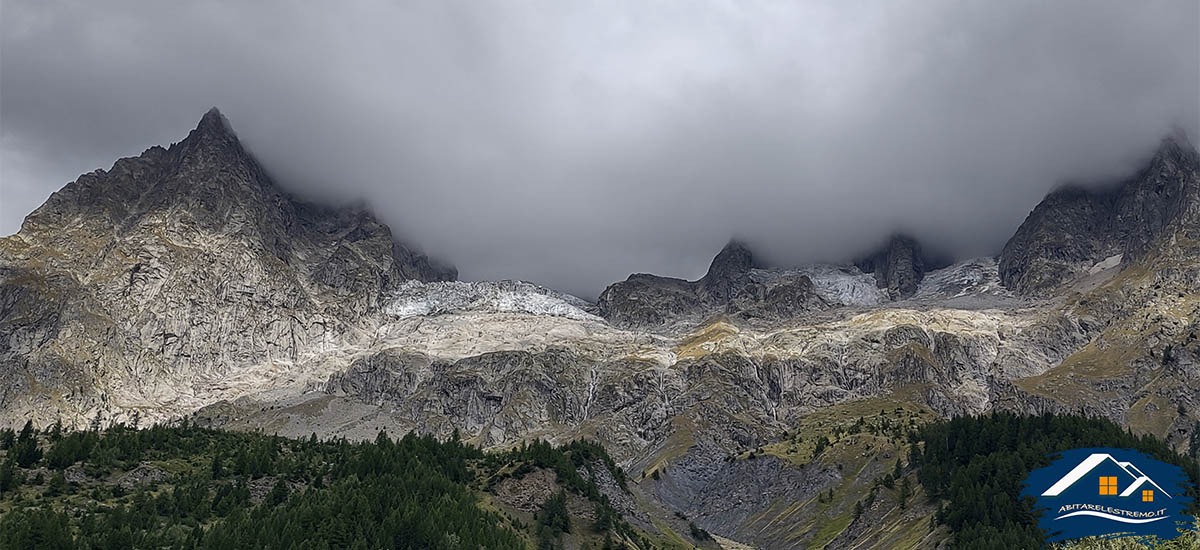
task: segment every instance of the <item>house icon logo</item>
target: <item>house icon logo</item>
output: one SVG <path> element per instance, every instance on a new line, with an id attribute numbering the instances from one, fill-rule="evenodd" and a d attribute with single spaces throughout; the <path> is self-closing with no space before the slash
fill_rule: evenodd
<path id="1" fill-rule="evenodd" d="M 1066 451 L 1049 466 L 1030 472 L 1023 495 L 1035 498 L 1041 514 L 1039 526 L 1047 535 L 1049 543 L 1090 536 L 1108 537 L 1153 535 L 1163 539 L 1173 539 L 1181 534 L 1180 529 L 1194 528 L 1195 519 L 1183 513 L 1192 500 L 1184 494 L 1189 482 L 1182 468 L 1155 460 L 1136 451 L 1118 449 L 1095 448 Z"/>

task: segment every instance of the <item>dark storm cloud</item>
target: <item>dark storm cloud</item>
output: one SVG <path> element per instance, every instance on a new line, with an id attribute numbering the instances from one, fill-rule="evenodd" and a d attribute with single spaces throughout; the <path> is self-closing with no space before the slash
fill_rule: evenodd
<path id="1" fill-rule="evenodd" d="M 2 132 L 0 232 L 8 233 L 51 192 L 81 173 L 183 137 L 209 105 L 219 105 L 246 143 L 291 190 L 330 201 L 366 200 L 400 237 L 458 265 L 465 279 L 523 278 L 590 297 L 635 270 L 695 278 L 731 234 L 752 241 L 776 263 L 845 259 L 899 228 L 960 256 L 994 254 L 1043 194 L 1063 181 L 1106 181 L 1127 173 L 1174 124 L 1200 136 L 1200 5 L 1194 1 L 1138 2 L 752 2 L 65 2 L 4 0 L 0 13 L 0 126 Z"/>

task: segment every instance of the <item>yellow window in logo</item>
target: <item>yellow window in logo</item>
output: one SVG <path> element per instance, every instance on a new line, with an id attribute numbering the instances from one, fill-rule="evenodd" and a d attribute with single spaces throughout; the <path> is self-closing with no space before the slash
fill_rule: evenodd
<path id="1" fill-rule="evenodd" d="M 1112 477 L 1104 476 L 1106 477 L 1100 477 L 1099 495 L 1118 495 L 1118 488 L 1117 477 L 1113 476 Z"/>
<path id="2" fill-rule="evenodd" d="M 1154 502 L 1154 490 L 1142 490 L 1142 502 Z"/>

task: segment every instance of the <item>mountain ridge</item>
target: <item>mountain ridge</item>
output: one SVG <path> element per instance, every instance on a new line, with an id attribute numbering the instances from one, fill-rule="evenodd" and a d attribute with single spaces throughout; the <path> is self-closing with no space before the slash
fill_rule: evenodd
<path id="1" fill-rule="evenodd" d="M 103 407 L 110 392 L 126 393 L 121 380 L 156 372 L 187 380 L 206 373 L 219 374 L 231 363 L 280 357 L 294 361 L 310 337 L 343 332 L 400 282 L 409 279 L 443 280 L 455 278 L 453 269 L 440 268 L 392 239 L 390 231 L 366 211 L 340 211 L 296 201 L 279 189 L 238 140 L 218 110 L 210 110 L 184 140 L 166 149 L 152 146 L 139 156 L 119 159 L 110 170 L 91 171 L 63 188 L 27 217 L 18 233 L 0 240 L 1 356 L 9 366 L 2 374 L 24 399 L 50 399 L 64 385 L 93 407 Z M 164 395 L 130 394 L 131 402 L 151 405 L 161 399 L 180 399 L 179 388 L 164 388 Z M 124 366 L 124 355 L 136 358 L 138 367 Z M 48 396 L 30 390 L 37 387 L 50 388 Z"/>
<path id="2" fill-rule="evenodd" d="M 1078 274 L 1083 264 L 1094 263 L 1111 256 L 1122 255 L 1122 264 L 1127 265 L 1143 255 L 1171 223 L 1195 208 L 1200 199 L 1194 183 L 1200 164 L 1200 156 L 1184 135 L 1170 135 L 1164 139 L 1151 159 L 1133 175 L 1106 189 L 1089 189 L 1078 186 L 1060 188 L 1049 194 L 1029 215 L 1005 245 L 999 256 L 1002 282 L 1017 292 L 1033 295 L 1051 292 L 1067 278 Z"/>
<path id="3" fill-rule="evenodd" d="M 849 498 L 868 490 L 814 445 L 820 436 L 869 476 L 884 474 L 901 447 L 881 439 L 847 438 L 828 427 L 854 417 L 910 423 L 990 411 L 1083 412 L 1183 445 L 1200 404 L 1200 167 L 1195 150 L 1171 141 L 1111 195 L 1052 193 L 1028 217 L 999 256 L 944 265 L 911 239 L 898 235 L 855 265 L 763 266 L 745 243 L 730 241 L 695 282 L 639 273 L 607 287 L 594 307 L 565 295 L 520 282 L 455 283 L 456 275 L 395 240 L 389 228 L 365 210 L 329 208 L 297 201 L 282 191 L 243 147 L 219 111 L 210 111 L 183 142 L 117 161 L 111 170 L 82 175 L 28 216 L 19 233 L 0 240 L 0 423 L 63 421 L 69 428 L 124 421 L 158 422 L 187 417 L 201 425 L 358 439 L 411 430 L 502 449 L 540 438 L 562 443 L 582 436 L 602 442 L 625 468 L 651 476 L 638 482 L 664 506 L 693 516 L 698 526 L 769 547 L 793 540 L 786 528 L 756 533 L 755 527 L 792 513 L 805 524 L 828 516 L 818 493 L 845 487 Z M 748 503 L 743 511 L 722 504 L 721 486 L 737 487 Z M 778 509 L 763 494 L 802 502 L 795 511 Z M 880 534 L 856 527 L 843 533 L 859 541 Z M 784 494 L 768 482 L 803 478 Z M 805 430 L 803 446 L 779 434 Z"/>

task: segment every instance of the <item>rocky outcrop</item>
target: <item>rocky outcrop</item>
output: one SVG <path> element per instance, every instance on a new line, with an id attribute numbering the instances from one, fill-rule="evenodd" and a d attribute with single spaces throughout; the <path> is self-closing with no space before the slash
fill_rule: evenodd
<path id="1" fill-rule="evenodd" d="M 705 276 L 695 282 L 646 274 L 634 274 L 625 281 L 610 285 L 599 297 L 598 308 L 601 315 L 615 325 L 633 328 L 654 328 L 674 323 L 689 327 L 709 316 L 718 313 L 756 317 L 785 318 L 820 309 L 827 305 L 820 297 L 811 279 L 805 274 L 789 273 L 771 277 L 755 277 L 756 263 L 751 250 L 743 243 L 735 240 L 730 242 L 717 254 Z"/>
<path id="2" fill-rule="evenodd" d="M 1052 293 L 1067 281 L 1106 259 L 1119 257 L 1125 266 L 1141 258 L 1174 221 L 1197 209 L 1200 199 L 1194 190 L 1200 180 L 1200 156 L 1184 135 L 1178 134 L 1166 138 L 1150 161 L 1133 176 L 1110 188 L 1065 187 L 1050 194 L 1033 210 L 1004 247 L 1000 255 L 1000 275 L 1004 285 L 1024 295 L 1044 295 Z"/>
<path id="3" fill-rule="evenodd" d="M 606 288 L 599 297 L 597 304 L 600 315 L 614 325 L 626 327 L 650 327 L 661 326 L 671 322 L 692 318 L 707 310 L 706 305 L 697 293 L 695 284 L 685 280 L 645 274 L 633 274 L 626 281 L 615 283 Z"/>
<path id="4" fill-rule="evenodd" d="M 732 240 L 714 258 L 706 275 L 695 282 L 647 274 L 633 274 L 625 281 L 609 285 L 598 299 L 598 308 L 601 315 L 616 325 L 630 327 L 656 327 L 679 321 L 693 321 L 721 310 L 746 288 L 754 261 L 751 251 L 744 244 Z"/>
<path id="5" fill-rule="evenodd" d="M 864 273 L 873 273 L 879 288 L 886 289 L 893 300 L 910 297 L 916 293 L 919 284 L 927 271 L 946 266 L 946 262 L 930 258 L 925 255 L 919 243 L 913 238 L 902 235 L 892 236 L 885 246 L 855 263 Z"/>
<path id="6" fill-rule="evenodd" d="M 7 414 L 50 422 L 59 416 L 66 424 L 86 425 L 94 415 L 124 414 L 197 399 L 244 367 L 269 363 L 292 364 L 353 334 L 360 320 L 377 312 L 383 299 L 405 280 L 446 280 L 455 278 L 455 269 L 442 267 L 395 240 L 388 227 L 362 209 L 333 209 L 297 201 L 281 189 L 242 145 L 222 115 L 213 108 L 184 140 L 168 148 L 152 147 L 139 156 L 118 160 L 110 170 L 87 173 L 57 192 L 26 218 L 19 233 L 0 240 L 0 403 Z"/>
<path id="7" fill-rule="evenodd" d="M 604 356 L 592 343 L 563 335 L 555 347 L 515 349 L 505 344 L 472 356 L 450 357 L 433 349 L 423 352 L 396 339 L 388 339 L 389 348 L 356 357 L 350 364 L 309 387 L 328 395 L 356 399 L 388 412 L 404 428 L 448 436 L 456 429 L 465 437 L 485 446 L 503 446 L 538 436 L 561 440 L 582 436 L 600 439 L 622 460 L 639 459 L 680 432 L 680 426 L 703 423 L 705 436 L 724 449 L 749 446 L 785 428 L 809 412 L 843 402 L 890 394 L 905 388 L 921 388 L 914 398 L 944 415 L 979 412 L 988 408 L 989 388 L 999 358 L 1046 367 L 1046 358 L 1028 347 L 1031 341 L 1013 334 L 1033 327 L 1024 315 L 1006 313 L 885 311 L 855 316 L 842 321 L 759 332 L 717 322 L 676 341 L 671 353 L 652 360 L 647 353 L 652 346 L 673 343 L 642 341 L 627 352 Z M 455 349 L 469 348 L 476 333 L 488 334 L 517 321 L 505 314 L 477 315 L 447 314 L 438 319 L 471 327 Z M 341 407 L 320 413 L 331 419 L 303 419 L 317 424 L 298 424 L 297 434 L 309 433 L 324 425 L 347 426 Z M 261 425 L 276 425 L 275 420 L 257 419 Z M 451 334 L 444 325 L 436 333 Z"/>
<path id="8" fill-rule="evenodd" d="M 751 251 L 744 243 L 735 240 L 728 243 L 717 255 L 713 260 L 705 276 L 699 280 L 697 285 L 701 298 L 707 302 L 717 304 L 726 304 L 740 291 L 746 286 L 752 268 L 757 267 Z"/>
<path id="9" fill-rule="evenodd" d="M 805 275 L 793 275 L 789 274 L 776 278 L 770 282 L 748 281 L 736 290 L 727 307 L 727 312 L 747 317 L 755 317 L 773 319 L 785 319 L 794 318 L 810 312 L 824 309 L 830 305 L 821 298 L 811 278 Z"/>

